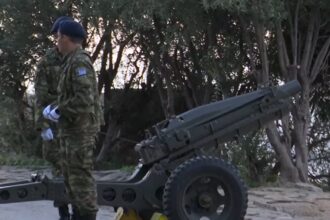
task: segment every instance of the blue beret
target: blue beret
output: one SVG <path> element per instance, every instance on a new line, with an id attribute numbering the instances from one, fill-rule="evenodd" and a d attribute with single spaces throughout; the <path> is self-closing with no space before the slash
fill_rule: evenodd
<path id="1" fill-rule="evenodd" d="M 66 16 L 62 16 L 58 18 L 57 18 L 51 29 L 51 34 L 56 34 L 59 28 L 60 23 L 63 21 L 73 21 L 73 18 Z"/>
<path id="2" fill-rule="evenodd" d="M 84 29 L 81 24 L 75 21 L 62 21 L 60 24 L 59 28 L 59 32 L 64 35 L 77 39 L 81 39 L 82 40 L 86 38 L 86 33 Z"/>

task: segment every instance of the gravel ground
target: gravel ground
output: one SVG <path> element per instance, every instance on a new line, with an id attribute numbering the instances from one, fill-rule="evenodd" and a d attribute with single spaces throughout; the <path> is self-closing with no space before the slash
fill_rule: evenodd
<path id="1" fill-rule="evenodd" d="M 249 190 L 249 208 L 245 220 L 330 220 L 330 193 L 324 193 L 321 189 L 308 185 L 298 184 L 290 187 L 280 188 L 258 188 Z M 12 204 L 4 204 L 0 205 L 0 220 L 58 220 L 57 210 L 53 207 L 53 203 L 48 201 L 39 201 L 37 202 L 32 202 Z M 0 168 L 0 183 L 16 181 L 29 179 L 32 170 L 4 166 Z M 111 171 L 96 172 L 95 177 L 100 180 L 122 179 L 126 178 L 128 174 L 115 170 Z M 97 220 L 114 220 L 115 213 L 111 207 L 100 207 Z M 39 170 L 50 176 L 48 169 Z"/>

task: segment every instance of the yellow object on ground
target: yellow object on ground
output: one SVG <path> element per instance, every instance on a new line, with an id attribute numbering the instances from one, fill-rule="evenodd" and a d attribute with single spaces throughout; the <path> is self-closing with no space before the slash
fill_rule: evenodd
<path id="1" fill-rule="evenodd" d="M 151 219 L 152 220 L 168 220 L 168 218 L 164 215 L 160 213 L 154 213 Z"/>
<path id="2" fill-rule="evenodd" d="M 131 209 L 130 209 L 126 211 L 121 207 L 120 206 L 117 210 L 115 220 L 142 220 L 138 215 L 135 210 Z"/>
<path id="3" fill-rule="evenodd" d="M 115 218 L 115 220 L 142 220 L 139 216 L 135 210 L 131 209 L 130 209 L 126 211 L 121 207 L 120 206 L 117 210 Z M 168 220 L 166 216 L 160 213 L 154 213 L 151 219 L 150 220 Z M 150 219 L 142 219 L 144 220 L 148 220 Z"/>

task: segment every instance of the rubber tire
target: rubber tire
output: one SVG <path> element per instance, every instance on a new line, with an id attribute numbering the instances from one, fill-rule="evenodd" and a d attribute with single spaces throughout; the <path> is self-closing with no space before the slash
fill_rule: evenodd
<path id="1" fill-rule="evenodd" d="M 243 220 L 246 213 L 248 200 L 247 187 L 240 177 L 237 169 L 232 165 L 218 158 L 206 156 L 198 156 L 200 157 L 193 158 L 179 165 L 171 174 L 166 183 L 163 196 L 163 205 L 164 213 L 168 218 L 170 220 L 189 220 L 185 214 L 181 204 L 182 204 L 184 194 L 184 190 L 191 183 L 188 181 L 204 174 L 208 175 L 211 174 L 214 176 L 218 177 L 225 186 L 231 196 L 231 207 L 230 205 L 227 217 L 221 219 L 232 220 Z"/>

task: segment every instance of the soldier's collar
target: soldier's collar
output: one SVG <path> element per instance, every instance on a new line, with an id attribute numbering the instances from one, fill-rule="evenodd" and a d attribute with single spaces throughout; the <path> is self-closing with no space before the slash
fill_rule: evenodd
<path id="1" fill-rule="evenodd" d="M 69 53 L 64 56 L 63 57 L 62 63 L 63 62 L 64 63 L 71 57 L 80 49 L 78 48 Z"/>
<path id="2" fill-rule="evenodd" d="M 62 59 L 62 63 L 65 63 L 68 59 L 70 57 L 71 53 L 68 54 L 63 56 Z"/>

